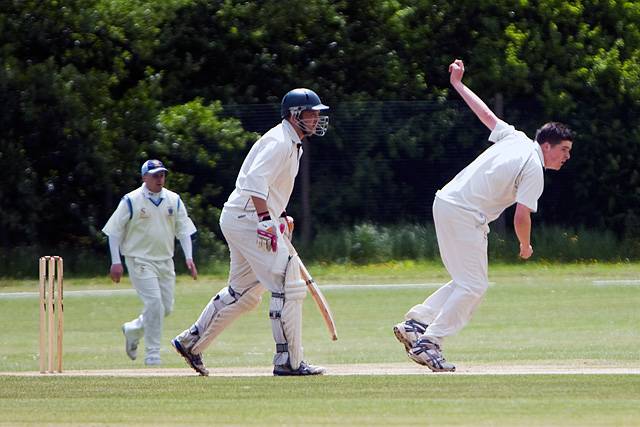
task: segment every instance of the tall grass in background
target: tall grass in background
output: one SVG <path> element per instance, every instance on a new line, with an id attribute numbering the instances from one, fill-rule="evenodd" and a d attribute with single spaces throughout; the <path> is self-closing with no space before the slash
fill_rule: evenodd
<path id="1" fill-rule="evenodd" d="M 434 226 L 430 224 L 420 225 L 412 224 L 385 226 L 370 224 L 361 224 L 352 227 L 334 230 L 322 229 L 317 235 L 311 244 L 303 248 L 305 258 L 313 261 L 363 264 L 396 260 L 431 260 L 440 258 Z M 571 229 L 555 226 L 537 226 L 532 233 L 532 244 L 534 248 L 534 260 L 541 260 L 559 262 L 581 262 L 600 261 L 604 262 L 635 261 L 640 260 L 640 239 L 621 239 L 608 230 Z M 507 262 L 513 262 L 518 260 L 519 245 L 514 233 L 501 234 L 492 231 L 489 235 L 489 259 Z"/>
<path id="2" fill-rule="evenodd" d="M 361 224 L 353 227 L 333 230 L 324 229 L 318 233 L 312 243 L 302 249 L 305 257 L 318 262 L 333 262 L 344 263 L 349 262 L 360 264 L 383 262 L 395 259 L 436 259 L 439 255 L 435 231 L 432 225 L 403 225 L 381 226 L 370 224 Z"/>
<path id="3" fill-rule="evenodd" d="M 307 262 L 368 264 L 385 262 L 393 260 L 439 260 L 439 252 L 433 224 L 415 224 L 379 225 L 366 223 L 337 229 L 322 228 L 308 246 L 296 240 L 296 246 Z M 555 226 L 534 226 L 532 240 L 534 251 L 533 261 L 567 262 L 615 262 L 640 260 L 640 238 L 620 238 L 610 231 L 579 228 L 572 229 Z M 10 249 L 0 249 L 0 277 L 15 278 L 37 277 L 37 259 L 44 254 L 55 254 L 64 256 L 66 275 L 83 276 L 107 275 L 110 262 L 110 257 L 106 246 L 102 249 L 79 251 L 69 247 L 50 249 L 38 247 L 18 247 Z M 228 266 L 228 251 L 222 241 L 215 241 L 213 247 L 203 247 L 196 242 L 194 249 L 199 272 L 203 274 L 224 274 Z M 491 261 L 518 262 L 518 243 L 513 231 L 502 234 L 492 231 L 489 235 L 489 257 Z M 175 263 L 178 274 L 186 274 L 182 251 L 176 247 Z"/>
<path id="4" fill-rule="evenodd" d="M 7 249 L 0 248 L 0 278 L 13 278 L 17 279 L 28 278 L 37 278 L 38 272 L 38 258 L 45 255 L 58 255 L 64 258 L 64 271 L 65 277 L 93 277 L 103 275 L 107 277 L 111 263 L 111 257 L 107 244 L 102 248 L 90 248 L 78 249 L 69 245 L 52 248 L 37 246 L 24 246 Z M 228 250 L 223 241 L 215 241 L 210 247 L 202 247 L 196 239 L 194 243 L 194 252 L 196 259 L 199 274 L 220 274 L 226 272 L 228 265 Z M 183 253 L 176 241 L 174 262 L 177 274 L 188 274 L 184 261 Z"/>

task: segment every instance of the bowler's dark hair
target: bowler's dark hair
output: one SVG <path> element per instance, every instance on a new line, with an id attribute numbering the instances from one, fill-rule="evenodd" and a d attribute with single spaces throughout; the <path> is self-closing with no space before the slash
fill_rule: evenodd
<path id="1" fill-rule="evenodd" d="M 553 146 L 561 143 L 561 141 L 566 140 L 573 141 L 574 135 L 573 131 L 567 126 L 558 122 L 548 122 L 536 131 L 535 141 L 541 144 L 546 142 Z"/>

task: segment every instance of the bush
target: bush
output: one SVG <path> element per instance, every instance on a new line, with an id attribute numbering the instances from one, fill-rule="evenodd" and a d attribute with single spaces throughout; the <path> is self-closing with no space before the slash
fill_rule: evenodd
<path id="1" fill-rule="evenodd" d="M 387 226 L 366 223 L 336 230 L 323 228 L 303 251 L 305 258 L 313 261 L 363 264 L 383 262 L 394 260 L 439 260 L 439 253 L 435 231 L 433 224 L 403 224 Z M 618 238 L 612 231 L 581 228 L 574 229 L 555 226 L 534 226 L 532 237 L 534 252 L 533 260 L 542 260 L 560 262 L 583 262 L 596 261 L 613 262 L 640 259 L 640 238 Z M 502 233 L 490 232 L 488 245 L 489 259 L 517 263 L 519 250 L 517 238 L 513 232 Z"/>

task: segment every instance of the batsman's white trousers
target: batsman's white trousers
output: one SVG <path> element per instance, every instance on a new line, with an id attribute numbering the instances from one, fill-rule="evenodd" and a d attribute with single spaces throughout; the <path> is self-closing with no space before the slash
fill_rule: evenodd
<path id="1" fill-rule="evenodd" d="M 260 286 L 260 291 L 251 291 L 259 298 L 266 289 L 279 293 L 283 293 L 285 271 L 288 260 L 288 250 L 280 235 L 278 237 L 278 252 L 267 252 L 257 247 L 257 239 L 256 226 L 258 219 L 255 212 L 248 212 L 241 209 L 225 207 L 221 213 L 220 222 L 221 229 L 229 246 L 230 256 L 230 267 L 228 285 L 233 291 L 237 298 L 241 298 L 250 290 Z M 215 296 L 207 305 L 195 324 L 199 331 L 206 331 L 218 310 L 215 305 Z M 217 294 L 222 296 L 225 292 L 224 288 Z M 218 335 L 221 331 L 215 331 L 214 335 Z M 220 327 L 227 327 L 226 323 Z"/>
<path id="2" fill-rule="evenodd" d="M 240 315 L 252 309 L 258 304 L 263 293 L 268 289 L 271 293 L 270 308 L 269 312 L 276 349 L 274 356 L 274 365 L 284 365 L 288 362 L 294 370 L 299 367 L 303 352 L 301 342 L 302 320 L 302 300 L 307 291 L 303 281 L 290 280 L 285 285 L 285 280 L 287 267 L 299 269 L 299 264 L 291 267 L 289 259 L 289 250 L 280 231 L 276 231 L 278 241 L 276 252 L 266 251 L 257 246 L 256 226 L 259 221 L 255 212 L 249 212 L 242 209 L 225 207 L 220 218 L 220 226 L 229 246 L 230 256 L 230 268 L 228 286 L 211 299 L 194 325 L 201 334 L 201 338 L 194 346 L 195 351 L 200 352 Z M 292 286 L 300 283 L 300 287 Z"/>
<path id="3" fill-rule="evenodd" d="M 133 257 L 124 257 L 131 282 L 143 304 L 143 309 L 140 315 L 125 325 L 128 333 L 137 338 L 144 336 L 146 357 L 159 357 L 164 317 L 172 312 L 174 304 L 175 278 L 174 264 L 172 259 L 161 261 L 151 261 Z"/>
<path id="4" fill-rule="evenodd" d="M 433 205 L 433 215 L 439 248 L 442 260 L 452 280 L 437 290 L 422 303 L 415 306 L 405 315 L 406 320 L 413 319 L 429 325 L 423 336 L 440 345 L 443 338 L 455 334 L 467 324 L 486 291 L 488 287 L 487 237 L 489 230 L 487 218 L 479 212 L 467 210 L 442 200 L 436 196 Z"/>
<path id="5" fill-rule="evenodd" d="M 248 212 L 240 209 L 224 208 L 220 218 L 220 226 L 229 246 L 230 254 L 230 280 L 229 284 L 234 290 L 242 293 L 249 287 L 256 286 L 258 281 L 271 292 L 283 292 L 285 272 L 289 256 L 288 248 L 283 240 L 283 236 L 278 232 L 278 245 L 277 252 L 268 252 L 257 247 L 256 227 L 258 220 L 255 212 Z"/>

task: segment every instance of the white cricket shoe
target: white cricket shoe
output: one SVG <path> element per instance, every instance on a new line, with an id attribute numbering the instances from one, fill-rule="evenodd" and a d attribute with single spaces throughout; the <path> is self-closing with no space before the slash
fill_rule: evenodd
<path id="1" fill-rule="evenodd" d="M 161 364 L 161 359 L 159 355 L 150 355 L 145 358 L 145 365 L 148 366 L 160 366 Z"/>
<path id="2" fill-rule="evenodd" d="M 125 322 L 122 326 L 122 331 L 125 337 L 125 349 L 126 353 L 131 360 L 135 360 L 137 357 L 137 350 L 139 342 L 139 338 L 134 337 L 132 333 L 128 329 Z"/>
<path id="3" fill-rule="evenodd" d="M 408 355 L 412 360 L 421 365 L 427 366 L 432 372 L 451 372 L 455 371 L 455 366 L 445 360 L 444 356 L 443 356 L 439 345 L 426 338 L 422 338 L 409 350 Z"/>
<path id="4" fill-rule="evenodd" d="M 409 319 L 394 326 L 393 330 L 395 335 L 399 342 L 403 344 L 405 348 L 405 351 L 409 352 L 414 345 L 425 332 L 428 326 L 425 324 L 412 319 Z"/>
<path id="5" fill-rule="evenodd" d="M 273 375 L 276 376 L 302 376 L 323 375 L 325 372 L 325 368 L 319 366 L 311 365 L 301 360 L 299 368 L 297 369 L 292 369 L 289 363 L 282 365 L 278 365 L 274 366 Z"/>

